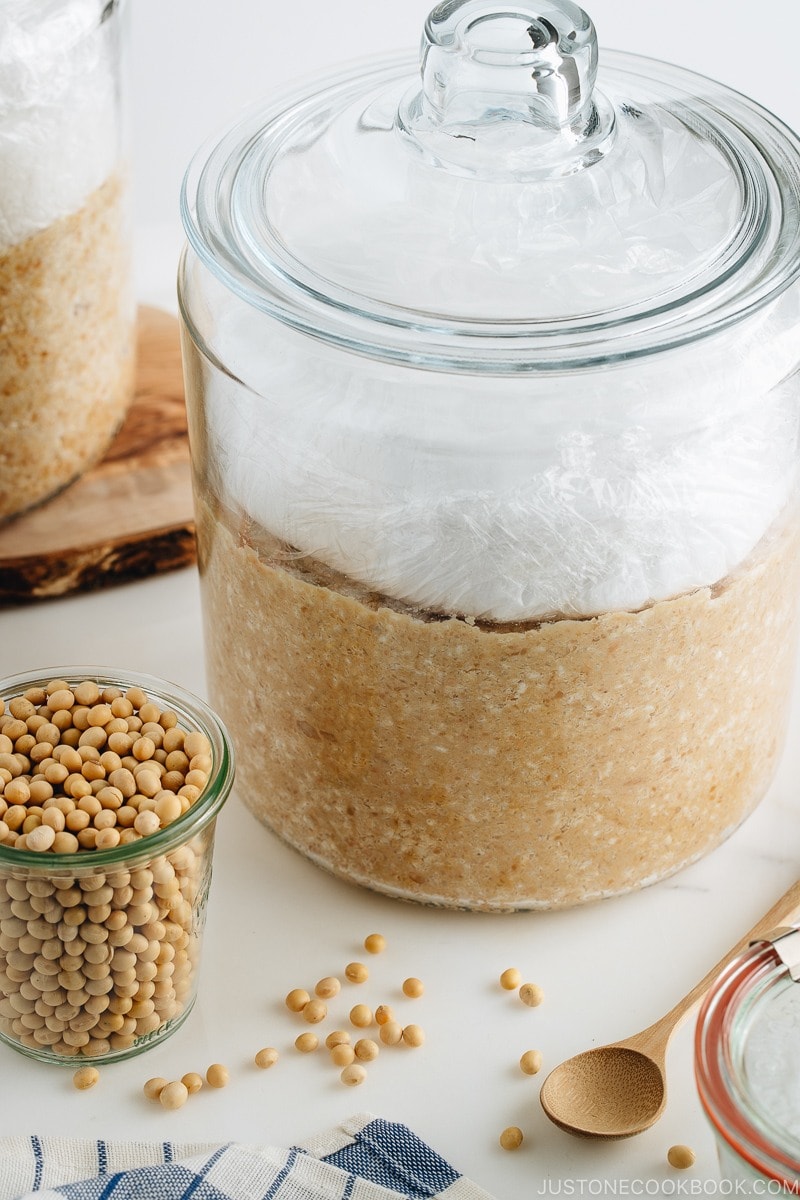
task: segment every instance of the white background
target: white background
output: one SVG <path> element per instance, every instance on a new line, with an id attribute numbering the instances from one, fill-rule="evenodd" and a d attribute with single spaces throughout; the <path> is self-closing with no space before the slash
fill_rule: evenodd
<path id="1" fill-rule="evenodd" d="M 717 1178 L 716 1153 L 693 1090 L 690 1024 L 677 1034 L 669 1056 L 670 1104 L 660 1124 L 635 1140 L 605 1144 L 573 1140 L 548 1124 L 536 1102 L 539 1080 L 522 1076 L 515 1064 L 522 1050 L 540 1047 L 548 1069 L 576 1051 L 637 1031 L 670 1007 L 797 876 L 800 863 L 800 710 L 795 702 L 787 751 L 771 794 L 748 824 L 707 860 L 661 885 L 628 897 L 568 912 L 498 916 L 443 912 L 402 905 L 331 880 L 277 841 L 233 798 L 220 821 L 199 1003 L 186 1025 L 159 1050 L 103 1071 L 99 1087 L 82 1095 L 71 1090 L 70 1072 L 42 1067 L 0 1047 L 4 1133 L 65 1133 L 107 1137 L 220 1139 L 289 1144 L 362 1109 L 405 1122 L 500 1200 L 525 1200 L 567 1180 L 675 1180 L 664 1156 L 672 1142 L 689 1142 L 699 1154 L 691 1178 L 711 1184 Z M 140 297 L 174 307 L 179 178 L 198 144 L 268 89 L 368 53 L 416 46 L 426 5 L 330 0 L 279 5 L 273 0 L 133 0 L 133 65 L 136 168 L 136 250 Z M 0 669 L 3 673 L 79 661 L 97 661 L 154 672 L 203 693 L 202 634 L 196 573 L 188 571 L 103 593 L 0 612 Z M 602 44 L 676 61 L 742 89 L 800 128 L 800 5 L 797 1 L 687 0 L 648 4 L 625 0 L 597 0 L 592 11 Z M 356 999 L 390 1003 L 425 1027 L 429 1039 L 422 1050 L 382 1054 L 361 1090 L 346 1091 L 321 1055 L 299 1056 L 291 1042 L 306 1026 L 290 1017 L 281 1002 L 288 989 L 342 970 L 371 930 L 384 932 L 390 944 L 364 988 L 349 987 L 334 1011 L 341 1017 Z M 216 1060 L 227 1062 L 233 1079 L 225 1092 L 203 1092 L 178 1113 L 167 1114 L 141 1098 L 141 1085 L 149 1075 L 179 1076 Z M 510 964 L 545 988 L 545 1004 L 532 1011 L 498 988 L 497 977 Z M 524 1129 L 525 1145 L 514 1155 L 499 1150 L 496 1136 L 509 1123 Z M 399 984 L 409 973 L 423 977 L 428 991 L 417 1003 L 398 999 Z M 282 1051 L 280 1064 L 265 1074 L 252 1067 L 252 1054 L 268 1043 Z"/>

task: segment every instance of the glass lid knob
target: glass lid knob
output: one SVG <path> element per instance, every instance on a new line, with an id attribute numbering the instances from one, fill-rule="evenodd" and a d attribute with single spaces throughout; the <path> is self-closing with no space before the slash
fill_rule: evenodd
<path id="1" fill-rule="evenodd" d="M 598 61 L 597 37 L 590 17 L 570 0 L 526 0 L 501 6 L 491 0 L 446 0 L 430 12 L 424 26 L 421 50 L 422 87 L 405 96 L 398 110 L 397 127 L 412 147 L 434 165 L 487 178 L 561 176 L 587 167 L 609 150 L 614 130 L 614 111 L 595 89 Z"/>

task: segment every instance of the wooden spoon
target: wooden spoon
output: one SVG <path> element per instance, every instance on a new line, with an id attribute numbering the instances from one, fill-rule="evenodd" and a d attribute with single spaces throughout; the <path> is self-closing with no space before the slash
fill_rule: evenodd
<path id="1" fill-rule="evenodd" d="M 800 884 L 799 880 L 695 987 L 662 1018 L 641 1032 L 621 1041 L 582 1052 L 559 1065 L 546 1077 L 539 1098 L 546 1115 L 563 1130 L 579 1136 L 610 1139 L 628 1137 L 646 1130 L 661 1116 L 666 1104 L 666 1053 L 670 1038 L 680 1023 L 703 998 L 723 968 L 755 941 L 790 921 L 800 910 Z"/>

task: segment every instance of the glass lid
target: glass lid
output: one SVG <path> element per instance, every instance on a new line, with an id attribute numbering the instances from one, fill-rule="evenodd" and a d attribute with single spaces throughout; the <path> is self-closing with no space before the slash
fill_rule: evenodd
<path id="1" fill-rule="evenodd" d="M 249 303 L 308 333 L 368 354 L 446 368 L 512 370 L 559 368 L 627 358 L 691 341 L 742 320 L 785 290 L 800 273 L 800 145 L 794 134 L 754 102 L 703 77 L 651 60 L 599 50 L 591 18 L 569 0 L 445 0 L 425 21 L 420 64 L 408 56 L 375 62 L 309 85 L 254 111 L 196 159 L 185 179 L 182 209 L 189 239 L 207 265 Z"/>

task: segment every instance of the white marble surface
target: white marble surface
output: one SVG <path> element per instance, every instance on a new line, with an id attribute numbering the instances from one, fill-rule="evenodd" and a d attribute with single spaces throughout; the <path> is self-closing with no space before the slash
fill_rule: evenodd
<path id="1" fill-rule="evenodd" d="M 137 1060 L 104 1069 L 99 1087 L 83 1095 L 72 1091 L 69 1072 L 41 1066 L 0 1047 L 5 1133 L 88 1134 L 93 1136 L 293 1142 L 360 1109 L 404 1121 L 500 1200 L 524 1200 L 542 1193 L 603 1194 L 603 1188 L 667 1191 L 678 1178 L 664 1160 L 673 1142 L 691 1143 L 699 1158 L 689 1177 L 713 1191 L 717 1177 L 715 1150 L 694 1093 L 690 1023 L 677 1032 L 668 1057 L 670 1104 L 654 1129 L 626 1142 L 603 1144 L 572 1139 L 548 1124 L 537 1104 L 539 1079 L 524 1077 L 515 1065 L 522 1050 L 539 1047 L 547 1070 L 572 1052 L 635 1032 L 665 1012 L 794 880 L 800 867 L 800 708 L 795 700 L 787 748 L 776 781 L 760 809 L 721 849 L 671 880 L 628 897 L 568 912 L 498 916 L 443 912 L 399 904 L 330 879 L 276 840 L 233 798 L 220 819 L 199 1003 L 184 1027 L 168 1042 Z M 197 142 L 270 85 L 355 55 L 415 43 L 425 4 L 376 5 L 374 0 L 308 0 L 301 6 L 278 5 L 277 0 L 172 0 L 165 6 L 138 0 L 133 14 L 137 153 L 137 260 L 142 298 L 172 306 L 177 247 L 176 193 L 181 170 Z M 96 661 L 157 673 L 203 693 L 202 631 L 196 573 L 188 571 L 80 598 L 0 611 L 0 670 L 5 673 L 78 661 Z M 630 0 L 597 0 L 593 13 L 604 43 L 681 62 L 746 90 L 800 127 L 793 49 L 800 41 L 800 5 L 779 0 L 756 11 L 742 0 L 682 0 L 646 6 Z M 390 947 L 372 960 L 373 981 L 345 995 L 394 1003 L 426 1028 L 428 1041 L 420 1051 L 381 1055 L 362 1089 L 345 1090 L 321 1055 L 299 1056 L 291 1044 L 304 1025 L 291 1019 L 281 1002 L 288 989 L 341 970 L 373 929 L 385 933 Z M 141 1084 L 149 1075 L 177 1076 L 217 1060 L 227 1062 L 233 1078 L 226 1091 L 200 1093 L 179 1113 L 167 1114 L 141 1098 Z M 546 1003 L 532 1011 L 498 988 L 497 977 L 510 964 L 544 987 Z M 516 1155 L 500 1151 L 496 1136 L 508 1124 L 519 1124 L 527 1139 Z M 419 1002 L 397 1000 L 400 981 L 410 973 L 424 978 L 428 990 Z M 252 1054 L 266 1043 L 278 1046 L 283 1058 L 270 1073 L 252 1067 Z"/>
<path id="2" fill-rule="evenodd" d="M 698 1153 L 692 1179 L 714 1182 L 718 1173 L 713 1143 L 693 1090 L 690 1022 L 677 1032 L 669 1054 L 669 1104 L 655 1128 L 629 1141 L 606 1144 L 574 1140 L 550 1125 L 537 1105 L 538 1088 L 545 1071 L 573 1052 L 636 1032 L 672 1006 L 794 880 L 800 863 L 800 807 L 797 803 L 799 711 L 796 704 L 789 744 L 773 789 L 756 814 L 716 853 L 671 880 L 631 896 L 570 911 L 499 916 L 445 912 L 397 903 L 331 879 L 269 835 L 233 797 L 220 818 L 199 1002 L 186 1025 L 159 1049 L 102 1071 L 101 1084 L 90 1093 L 74 1093 L 68 1071 L 42 1067 L 0 1046 L 0 1077 L 6 1098 L 3 1131 L 263 1141 L 293 1142 L 359 1109 L 402 1120 L 501 1200 L 522 1200 L 572 1181 L 675 1180 L 664 1159 L 670 1144 L 687 1141 Z M 204 688 L 198 589 L 194 572 L 186 571 L 112 591 L 0 613 L 3 669 L 11 672 L 48 664 L 96 660 L 161 674 L 201 693 Z M 391 1003 L 426 1028 L 426 1047 L 409 1053 L 383 1052 L 360 1090 L 345 1090 L 322 1055 L 300 1056 L 292 1047 L 295 1035 L 308 1027 L 289 1016 L 281 1001 L 290 987 L 308 985 L 359 957 L 362 938 L 377 929 L 390 943 L 383 956 L 368 959 L 373 979 L 330 1008 L 343 1016 L 357 999 Z M 140 1086 L 151 1075 L 177 1076 L 215 1061 L 226 1061 L 233 1077 L 227 1091 L 202 1093 L 176 1114 L 167 1114 L 141 1097 Z M 529 1010 L 496 985 L 501 971 L 512 964 L 545 989 L 545 1003 Z M 522 1050 L 540 1047 L 546 1063 L 541 1077 L 524 1077 L 515 1065 Z M 519 1124 L 527 1139 L 516 1155 L 499 1150 L 496 1137 L 507 1124 Z M 275 1069 L 261 1073 L 250 1063 L 255 1050 L 270 1043 L 283 1053 Z M 426 995 L 415 1003 L 398 997 L 399 985 L 411 973 L 426 981 Z"/>

